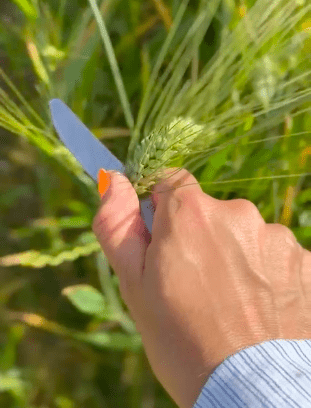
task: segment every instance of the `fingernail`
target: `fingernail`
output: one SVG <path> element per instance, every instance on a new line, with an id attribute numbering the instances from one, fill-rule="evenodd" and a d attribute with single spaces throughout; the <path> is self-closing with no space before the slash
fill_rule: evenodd
<path id="1" fill-rule="evenodd" d="M 111 170 L 108 172 L 113 173 L 124 176 L 125 175 L 121 172 L 116 170 Z"/>
<path id="2" fill-rule="evenodd" d="M 111 183 L 111 177 L 109 173 L 103 169 L 100 169 L 98 173 L 98 178 L 97 176 L 98 182 L 98 189 L 101 199 L 107 191 Z"/>

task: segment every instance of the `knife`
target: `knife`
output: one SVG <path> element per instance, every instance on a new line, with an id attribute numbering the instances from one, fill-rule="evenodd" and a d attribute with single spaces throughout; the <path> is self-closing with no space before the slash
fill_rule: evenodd
<path id="1" fill-rule="evenodd" d="M 49 103 L 53 124 L 60 138 L 65 145 L 80 163 L 84 169 L 92 178 L 97 183 L 98 171 L 102 168 L 106 170 L 115 170 L 125 174 L 125 166 L 95 137 L 66 104 L 59 99 L 52 99 Z M 154 208 L 150 197 L 140 200 L 140 208 L 142 217 L 150 234 L 152 231 L 152 225 L 154 212 Z"/>

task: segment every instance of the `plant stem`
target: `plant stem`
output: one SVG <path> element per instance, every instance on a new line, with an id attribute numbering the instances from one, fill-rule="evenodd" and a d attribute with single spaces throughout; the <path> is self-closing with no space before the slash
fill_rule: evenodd
<path id="1" fill-rule="evenodd" d="M 117 88 L 124 113 L 127 124 L 131 131 L 134 127 L 134 120 L 131 111 L 130 105 L 118 65 L 113 48 L 106 26 L 103 19 L 100 14 L 98 7 L 95 0 L 89 0 L 92 9 L 104 44 L 109 62 L 114 78 Z"/>

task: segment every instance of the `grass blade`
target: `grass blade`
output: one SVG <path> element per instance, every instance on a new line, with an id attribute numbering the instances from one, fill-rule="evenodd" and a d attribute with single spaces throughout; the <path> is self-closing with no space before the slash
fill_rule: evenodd
<path id="1" fill-rule="evenodd" d="M 131 130 L 134 128 L 134 120 L 131 111 L 130 105 L 118 65 L 113 48 L 106 26 L 103 19 L 100 14 L 96 1 L 97 0 L 88 0 L 91 6 L 104 44 L 109 62 L 115 81 L 121 102 L 124 112 L 125 117 L 127 124 Z"/>

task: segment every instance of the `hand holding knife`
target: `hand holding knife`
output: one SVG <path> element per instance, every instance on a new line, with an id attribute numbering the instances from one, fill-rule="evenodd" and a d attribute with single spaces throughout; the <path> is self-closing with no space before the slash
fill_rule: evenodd
<path id="1" fill-rule="evenodd" d="M 110 170 L 114 170 L 124 174 L 125 172 L 125 166 L 99 141 L 70 109 L 66 104 L 59 99 L 52 99 L 49 103 L 54 126 L 60 138 L 65 145 L 80 163 L 84 169 L 92 178 L 97 183 L 100 169 Z M 150 233 L 152 232 L 152 226 L 154 211 L 153 205 L 150 197 L 140 200 L 141 214 Z"/>

